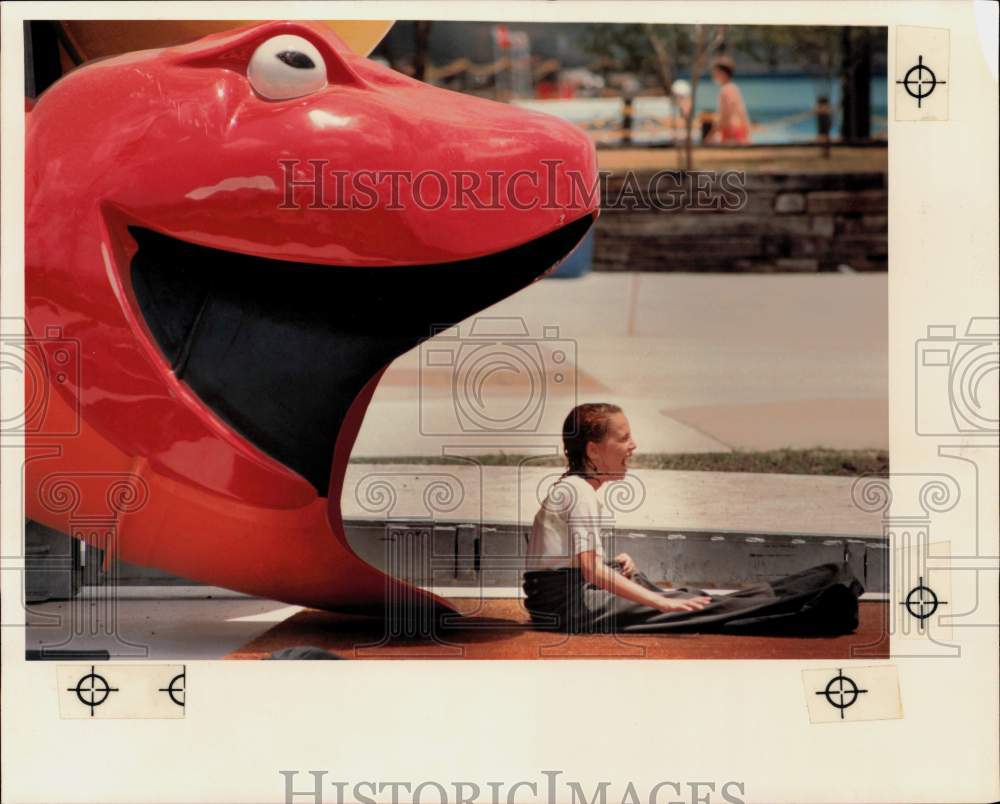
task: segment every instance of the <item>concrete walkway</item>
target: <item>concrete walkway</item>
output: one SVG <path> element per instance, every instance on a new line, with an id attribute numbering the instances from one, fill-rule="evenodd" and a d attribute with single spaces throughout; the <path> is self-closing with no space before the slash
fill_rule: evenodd
<path id="1" fill-rule="evenodd" d="M 618 529 L 666 528 L 796 534 L 878 536 L 882 531 L 881 515 L 862 511 L 854 504 L 851 492 L 855 478 L 764 474 L 636 470 L 618 484 L 608 484 L 599 490 Z M 356 517 L 417 518 L 431 517 L 491 522 L 514 522 L 529 526 L 550 486 L 562 472 L 556 467 L 491 467 L 456 465 L 349 465 L 341 501 L 345 520 Z"/>
<path id="2" fill-rule="evenodd" d="M 202 586 L 120 587 L 111 595 L 105 587 L 87 587 L 73 601 L 52 601 L 27 605 L 26 613 L 25 646 L 27 650 L 106 650 L 112 660 L 192 660 L 219 659 L 301 611 L 302 607 L 245 595 L 218 587 Z"/>
<path id="3" fill-rule="evenodd" d="M 542 280 L 397 359 L 380 382 L 354 447 L 353 456 L 439 455 L 455 446 L 480 453 L 540 451 L 558 454 L 562 418 L 577 401 L 611 400 L 626 409 L 640 452 L 704 452 L 792 447 L 888 448 L 887 276 L 883 274 L 735 275 L 600 273 L 578 279 Z"/>
<path id="4" fill-rule="evenodd" d="M 173 659 L 262 658 L 266 651 L 297 644 L 319 644 L 354 658 L 396 656 L 394 651 L 384 647 L 373 654 L 354 655 L 352 638 L 360 644 L 376 641 L 378 627 L 371 622 L 318 612 L 303 612 L 301 608 L 216 588 L 167 586 L 163 587 L 121 587 L 110 597 L 102 587 L 87 587 L 81 599 L 29 605 L 26 647 L 109 651 L 113 659 Z M 853 506 L 851 478 L 730 473 L 637 470 L 618 486 L 602 489 L 620 533 L 650 528 L 666 528 L 816 535 L 875 536 L 881 534 L 881 518 Z M 345 517 L 427 517 L 529 523 L 559 469 L 540 467 L 483 467 L 472 465 L 349 465 L 342 499 Z M 868 608 L 862 633 L 829 641 L 770 638 L 671 637 L 642 641 L 641 655 L 663 658 L 736 658 L 847 657 L 853 644 L 878 642 L 883 609 Z M 517 587 L 473 592 L 477 598 L 501 596 L 505 602 L 489 601 L 489 613 L 505 628 L 504 639 L 490 646 L 473 633 L 459 654 L 467 658 L 529 658 L 618 655 L 616 642 L 575 641 L 551 654 L 544 638 L 525 630 Z M 421 657 L 421 646 L 409 646 L 397 655 Z M 462 590 L 437 589 L 452 598 Z"/>

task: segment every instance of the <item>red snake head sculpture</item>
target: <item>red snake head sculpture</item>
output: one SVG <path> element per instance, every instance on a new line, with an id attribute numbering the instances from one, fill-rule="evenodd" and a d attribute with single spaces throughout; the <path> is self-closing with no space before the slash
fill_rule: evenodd
<path id="1" fill-rule="evenodd" d="M 569 253 L 596 217 L 594 147 L 582 131 L 556 118 L 428 86 L 352 53 L 332 31 L 318 23 L 270 22 L 216 35 L 179 47 L 132 53 L 86 64 L 47 89 L 27 116 L 26 312 L 41 371 L 43 409 L 28 439 L 27 516 L 104 548 L 126 560 L 273 599 L 334 610 L 379 610 L 389 587 L 406 586 L 357 559 L 344 539 L 339 502 L 346 462 L 379 375 L 392 360 L 431 335 L 432 327 L 453 324 L 533 282 Z M 127 505 L 111 504 L 113 484 L 129 489 Z M 67 483 L 77 491 L 72 505 L 63 498 Z"/>

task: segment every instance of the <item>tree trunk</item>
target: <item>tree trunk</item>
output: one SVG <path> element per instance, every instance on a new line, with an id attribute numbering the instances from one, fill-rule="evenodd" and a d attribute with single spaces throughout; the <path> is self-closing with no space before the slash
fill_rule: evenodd
<path id="1" fill-rule="evenodd" d="M 62 73 L 59 49 L 59 23 L 47 20 L 27 21 L 23 23 L 25 50 L 25 96 L 34 99 L 61 77 Z M 77 57 L 76 64 L 81 63 Z"/>
<path id="2" fill-rule="evenodd" d="M 710 42 L 706 42 L 706 32 L 704 26 L 696 25 L 697 35 L 691 73 L 691 106 L 686 118 L 685 163 L 685 170 L 693 170 L 693 159 L 692 126 L 696 105 L 698 84 L 702 73 L 704 71 L 709 54 L 722 46 L 725 40 L 725 26 L 721 26 L 716 29 Z"/>
<path id="3" fill-rule="evenodd" d="M 870 29 L 843 27 L 841 36 L 842 52 L 841 77 L 842 99 L 842 121 L 841 134 L 843 141 L 849 143 L 869 140 L 871 135 L 870 96 L 872 52 Z"/>
<path id="4" fill-rule="evenodd" d="M 414 78 L 423 82 L 426 72 L 426 65 L 430 34 L 432 21 L 415 21 L 414 26 L 414 41 L 415 45 L 414 54 Z"/>
<path id="5" fill-rule="evenodd" d="M 656 32 L 652 25 L 646 25 L 647 37 L 656 58 L 656 74 L 665 95 L 668 99 L 672 98 L 674 74 L 672 60 L 665 44 Z M 688 141 L 690 138 L 690 131 L 688 127 Z"/>

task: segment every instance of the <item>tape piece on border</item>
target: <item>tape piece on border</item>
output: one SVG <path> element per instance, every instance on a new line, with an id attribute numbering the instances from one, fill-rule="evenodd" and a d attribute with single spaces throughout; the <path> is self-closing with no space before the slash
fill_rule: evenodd
<path id="1" fill-rule="evenodd" d="M 808 670 L 802 670 L 802 676 L 806 702 L 810 723 L 832 723 L 895 719 L 901 719 L 903 715 L 896 665 L 875 666 L 849 666 Z"/>
<path id="2" fill-rule="evenodd" d="M 107 664 L 61 665 L 56 666 L 60 719 L 146 719 L 185 718 L 186 670 L 184 665 L 144 665 L 111 663 Z"/>
<path id="3" fill-rule="evenodd" d="M 896 121 L 945 121 L 949 119 L 950 61 L 950 33 L 949 29 L 903 26 L 897 26 L 896 33 L 894 89 L 894 116 Z"/>

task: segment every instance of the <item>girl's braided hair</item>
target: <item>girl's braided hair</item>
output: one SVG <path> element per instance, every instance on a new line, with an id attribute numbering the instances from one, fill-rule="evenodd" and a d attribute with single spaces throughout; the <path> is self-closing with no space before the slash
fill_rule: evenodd
<path id="1" fill-rule="evenodd" d="M 587 443 L 602 441 L 606 436 L 610 417 L 614 414 L 623 412 L 619 406 L 609 403 L 584 403 L 573 408 L 565 419 L 563 427 L 563 439 L 564 453 L 569 466 L 563 477 L 574 474 L 585 478 L 596 470 L 587 454 Z"/>

